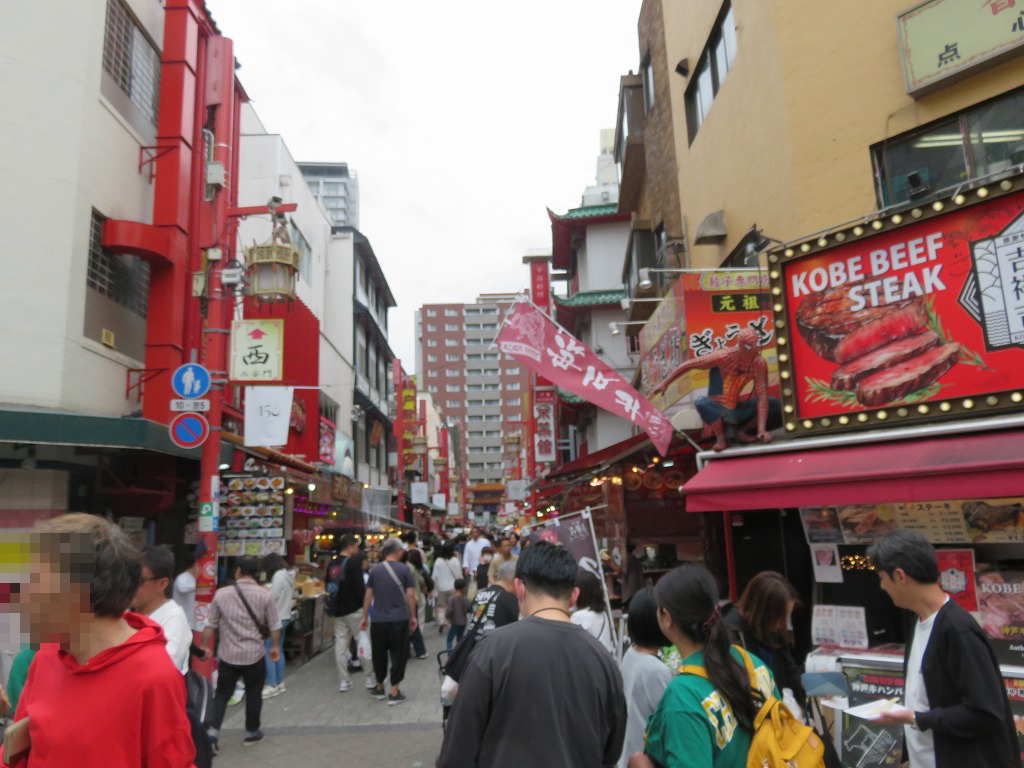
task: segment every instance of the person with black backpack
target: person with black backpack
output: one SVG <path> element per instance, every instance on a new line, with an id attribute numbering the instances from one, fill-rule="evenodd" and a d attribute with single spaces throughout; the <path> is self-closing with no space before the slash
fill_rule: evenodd
<path id="1" fill-rule="evenodd" d="M 365 590 L 362 558 L 357 539 L 348 533 L 341 538 L 339 555 L 328 564 L 326 575 L 326 587 L 327 595 L 325 609 L 334 620 L 334 651 L 339 680 L 339 692 L 347 692 L 353 688 L 348 667 L 350 641 L 359 634 Z"/>

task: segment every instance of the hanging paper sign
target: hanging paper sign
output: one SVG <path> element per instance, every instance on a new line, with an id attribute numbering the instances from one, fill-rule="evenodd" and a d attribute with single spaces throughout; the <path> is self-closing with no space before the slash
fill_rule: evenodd
<path id="1" fill-rule="evenodd" d="M 293 388 L 289 387 L 249 387 L 245 388 L 245 425 L 244 446 L 281 446 L 287 443 L 293 393 Z"/>

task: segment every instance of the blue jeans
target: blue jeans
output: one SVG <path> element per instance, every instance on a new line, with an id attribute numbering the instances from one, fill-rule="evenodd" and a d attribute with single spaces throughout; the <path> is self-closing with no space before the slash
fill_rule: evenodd
<path id="1" fill-rule="evenodd" d="M 447 638 L 447 650 L 451 650 L 462 639 L 467 625 L 453 625 L 450 626 Z"/>
<path id="2" fill-rule="evenodd" d="M 277 662 L 272 662 L 269 655 L 273 638 L 268 638 L 265 640 L 266 685 L 273 686 L 283 683 L 284 672 L 285 668 L 285 658 L 283 648 L 286 628 L 290 622 L 290 619 L 281 621 L 281 629 L 279 635 L 279 648 L 280 654 Z"/>

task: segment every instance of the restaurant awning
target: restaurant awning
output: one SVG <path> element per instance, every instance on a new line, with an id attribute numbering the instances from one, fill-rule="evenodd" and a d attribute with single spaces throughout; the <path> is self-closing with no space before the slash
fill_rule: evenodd
<path id="1" fill-rule="evenodd" d="M 545 480 L 560 480 L 581 472 L 598 470 L 629 457 L 651 445 L 650 440 L 646 434 L 639 434 L 560 466 L 546 475 Z"/>
<path id="2" fill-rule="evenodd" d="M 962 499 L 974 499 L 1021 495 L 1024 490 L 1024 430 L 1006 431 L 825 448 L 713 460 L 684 486 L 687 512 L 725 511 Z"/>

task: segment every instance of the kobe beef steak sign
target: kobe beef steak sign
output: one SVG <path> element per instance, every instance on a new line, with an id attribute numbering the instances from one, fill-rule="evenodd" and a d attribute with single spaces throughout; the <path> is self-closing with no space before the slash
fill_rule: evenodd
<path id="1" fill-rule="evenodd" d="M 789 243 L 768 253 L 786 428 L 792 435 L 1020 410 L 1024 399 L 1024 176 L 1017 176 L 897 212 L 869 217 L 806 242 Z"/>

